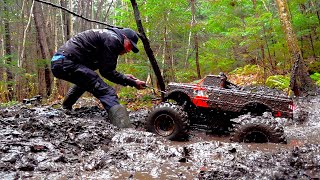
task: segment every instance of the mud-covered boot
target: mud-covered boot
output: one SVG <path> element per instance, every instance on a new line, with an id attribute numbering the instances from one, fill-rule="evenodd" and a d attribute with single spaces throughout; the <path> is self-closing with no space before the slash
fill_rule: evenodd
<path id="1" fill-rule="evenodd" d="M 126 108 L 124 106 L 120 105 L 116 105 L 112 107 L 108 111 L 108 116 L 112 124 L 120 128 L 127 128 L 131 127 L 131 125 L 129 119 L 129 115 Z"/>
<path id="2" fill-rule="evenodd" d="M 75 85 L 72 87 L 71 87 L 64 98 L 62 105 L 62 107 L 63 109 L 71 111 L 72 109 L 72 107 L 85 91 L 85 90 Z"/>

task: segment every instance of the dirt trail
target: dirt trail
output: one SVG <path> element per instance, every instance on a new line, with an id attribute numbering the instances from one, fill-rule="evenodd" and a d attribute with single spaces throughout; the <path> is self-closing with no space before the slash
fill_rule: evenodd
<path id="1" fill-rule="evenodd" d="M 320 178 L 320 97 L 315 97 L 303 103 L 303 107 L 309 111 L 308 121 L 302 123 L 292 122 L 283 122 L 288 140 L 288 144 L 252 144 L 230 143 L 228 136 L 221 137 L 205 134 L 204 132 L 192 131 L 188 142 L 171 142 L 147 132 L 143 128 L 143 117 L 147 114 L 146 109 L 130 113 L 131 119 L 136 128 L 120 130 L 106 122 L 106 112 L 95 106 L 83 106 L 70 114 L 65 114 L 62 110 L 47 106 L 18 105 L 13 107 L 0 109 L 0 179 L 240 179 L 313 179 Z"/>

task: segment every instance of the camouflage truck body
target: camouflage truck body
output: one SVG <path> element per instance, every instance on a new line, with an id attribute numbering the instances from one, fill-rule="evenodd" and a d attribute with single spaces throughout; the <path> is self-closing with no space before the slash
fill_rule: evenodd
<path id="1" fill-rule="evenodd" d="M 167 88 L 167 92 L 165 95 L 165 100 L 172 99 L 176 101 L 181 104 L 184 101 L 190 103 L 195 107 L 203 109 L 207 109 L 217 111 L 227 112 L 231 112 L 237 116 L 248 112 L 261 114 L 265 111 L 273 112 L 272 113 L 274 117 L 293 118 L 293 108 L 294 110 L 293 100 L 284 95 L 274 94 L 269 94 L 261 92 L 254 92 L 249 90 L 245 90 L 229 82 L 217 75 L 208 75 L 199 82 L 197 83 L 169 83 Z M 223 86 L 224 83 L 227 83 L 227 86 Z"/>
<path id="2" fill-rule="evenodd" d="M 287 118 L 292 119 L 294 107 L 293 100 L 282 93 L 268 88 L 258 87 L 261 89 L 242 87 L 238 86 L 229 82 L 224 74 L 220 73 L 219 75 L 208 75 L 197 83 L 169 83 L 166 90 L 163 102 L 153 108 L 148 115 L 146 119 L 146 129 L 149 131 L 171 140 L 178 139 L 187 135 L 189 130 L 194 128 L 201 130 L 209 131 L 216 134 L 226 134 L 230 133 L 230 140 L 236 142 L 252 142 L 261 143 L 265 142 L 280 143 L 286 143 L 283 127 L 281 126 L 276 117 Z"/>

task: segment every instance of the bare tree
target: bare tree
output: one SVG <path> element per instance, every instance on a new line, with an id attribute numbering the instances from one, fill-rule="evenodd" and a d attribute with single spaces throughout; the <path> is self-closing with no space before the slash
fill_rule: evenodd
<path id="1" fill-rule="evenodd" d="M 42 60 L 40 61 L 45 61 L 49 59 L 50 59 L 51 55 L 50 54 L 47 40 L 45 31 L 46 32 L 44 24 L 43 15 L 44 17 L 42 10 L 41 5 L 42 4 L 37 2 L 37 3 L 34 4 L 33 11 L 35 25 L 37 33 L 37 38 L 39 43 Z M 40 82 L 42 82 L 41 76 L 44 74 L 45 86 L 45 96 L 50 96 L 51 90 L 51 75 L 50 77 L 51 72 L 50 72 L 48 64 L 44 62 L 44 64 L 43 73 L 39 72 L 39 93 L 40 91 L 42 95 L 43 94 L 41 91 L 42 87 Z M 42 71 L 42 69 L 39 69 L 39 71 Z"/>
<path id="2" fill-rule="evenodd" d="M 102 8 L 104 4 L 106 1 L 104 0 L 100 0 L 98 4 L 98 7 L 95 14 L 95 18 L 93 19 L 102 19 L 101 16 L 102 18 L 101 11 L 102 13 Z M 99 28 L 98 24 L 96 27 L 97 28 Z"/>
<path id="3" fill-rule="evenodd" d="M 11 36 L 9 18 L 9 12 L 7 0 L 4 0 L 4 5 L 3 9 L 5 14 L 4 22 L 5 38 L 4 36 L 5 52 L 5 61 L 8 66 L 8 68 L 6 68 L 6 72 L 7 88 L 7 99 L 10 101 L 12 101 L 14 97 L 13 82 L 14 77 L 10 69 L 12 60 L 11 40 Z"/>
<path id="4" fill-rule="evenodd" d="M 66 11 L 62 11 L 62 16 L 64 27 L 63 25 L 64 31 L 64 35 L 68 41 L 69 38 L 70 40 L 71 34 L 71 16 L 70 14 L 65 12 Z M 61 6 L 67 8 L 68 0 L 60 0 L 60 2 Z"/>
<path id="5" fill-rule="evenodd" d="M 27 32 L 30 26 L 32 14 L 32 10 L 34 5 L 34 1 L 33 1 L 31 6 L 30 13 L 28 20 L 28 22 L 25 28 L 23 33 L 22 48 L 20 56 L 20 60 L 18 64 L 19 67 L 22 67 L 24 57 L 26 40 Z"/>
<path id="6" fill-rule="evenodd" d="M 145 50 L 149 58 L 149 60 L 152 66 L 158 81 L 158 84 L 161 90 L 164 91 L 165 91 L 165 85 L 163 79 L 162 75 L 161 77 L 161 72 L 158 65 L 150 45 L 150 43 L 145 33 L 142 23 L 140 15 L 140 12 L 137 5 L 136 0 L 130 0 L 134 11 L 134 14 L 137 26 L 140 34 L 140 38 L 143 43 L 144 47 Z M 162 96 L 164 95 L 162 92 Z"/>
<path id="7" fill-rule="evenodd" d="M 291 57 L 294 62 L 294 64 L 292 68 L 290 86 L 291 90 L 293 90 L 294 94 L 297 96 L 305 95 L 315 90 L 315 86 L 312 82 L 311 78 L 309 76 L 307 69 L 307 67 L 301 54 L 301 51 L 298 45 L 298 41 L 294 32 L 292 26 L 288 9 L 288 5 L 286 0 L 276 0 L 276 2 L 278 6 L 278 11 L 284 33 L 285 33 L 289 51 L 291 55 Z"/>
<path id="8" fill-rule="evenodd" d="M 168 38 L 169 34 L 168 30 L 167 25 L 164 25 L 163 36 L 163 53 L 162 58 L 163 56 L 163 63 L 162 61 L 163 67 L 163 77 L 165 82 L 167 83 L 173 80 L 174 78 L 173 67 L 172 58 L 171 60 L 172 55 L 170 49 Z M 169 21 L 168 16 L 168 12 L 163 12 L 165 13 L 165 18 L 167 23 Z"/>
<path id="9" fill-rule="evenodd" d="M 4 42 L 3 35 L 1 35 L 0 38 L 0 56 L 2 56 L 3 58 L 4 54 Z M 4 68 L 1 66 L 0 67 L 0 81 L 3 81 L 4 79 Z M 1 65 L 2 63 L 3 62 L 0 62 Z M 1 99 L 1 94 L 0 97 Z"/>
<path id="10" fill-rule="evenodd" d="M 196 54 L 195 60 L 196 62 L 197 73 L 198 79 L 201 79 L 200 65 L 199 62 L 199 47 L 198 36 L 197 32 L 194 32 L 194 43 Z M 196 0 L 191 0 L 192 19 L 192 23 L 191 24 L 193 30 L 196 25 L 196 10 L 195 8 Z"/>

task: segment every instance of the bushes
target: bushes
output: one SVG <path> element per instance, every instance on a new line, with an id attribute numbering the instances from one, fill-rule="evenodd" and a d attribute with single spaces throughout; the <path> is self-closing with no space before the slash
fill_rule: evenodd
<path id="1" fill-rule="evenodd" d="M 268 87 L 275 88 L 282 90 L 287 90 L 289 89 L 290 81 L 290 77 L 282 75 L 276 75 L 272 76 L 269 76 L 266 81 L 266 84 Z"/>
<path id="2" fill-rule="evenodd" d="M 149 108 L 153 106 L 154 104 L 154 100 L 156 100 L 157 99 L 155 95 L 153 93 L 151 89 L 139 90 L 136 89 L 132 87 L 123 87 L 119 90 L 118 94 L 119 98 L 121 104 L 125 104 L 128 108 L 132 110 L 136 110 L 142 108 Z"/>
<path id="3" fill-rule="evenodd" d="M 320 73 L 315 73 L 310 76 L 312 80 L 314 80 L 319 87 L 320 87 Z"/>
<path id="4" fill-rule="evenodd" d="M 310 74 L 313 74 L 318 73 L 319 75 L 320 71 L 320 61 L 319 60 L 317 61 L 312 62 L 309 66 L 309 69 L 308 70 Z"/>
<path id="5" fill-rule="evenodd" d="M 236 69 L 229 73 L 230 74 L 229 79 L 234 83 L 240 85 L 253 85 L 264 84 L 264 73 L 263 69 L 259 66 L 258 65 L 254 65 L 248 64 L 250 65 L 245 65 L 244 67 L 240 67 Z"/>

